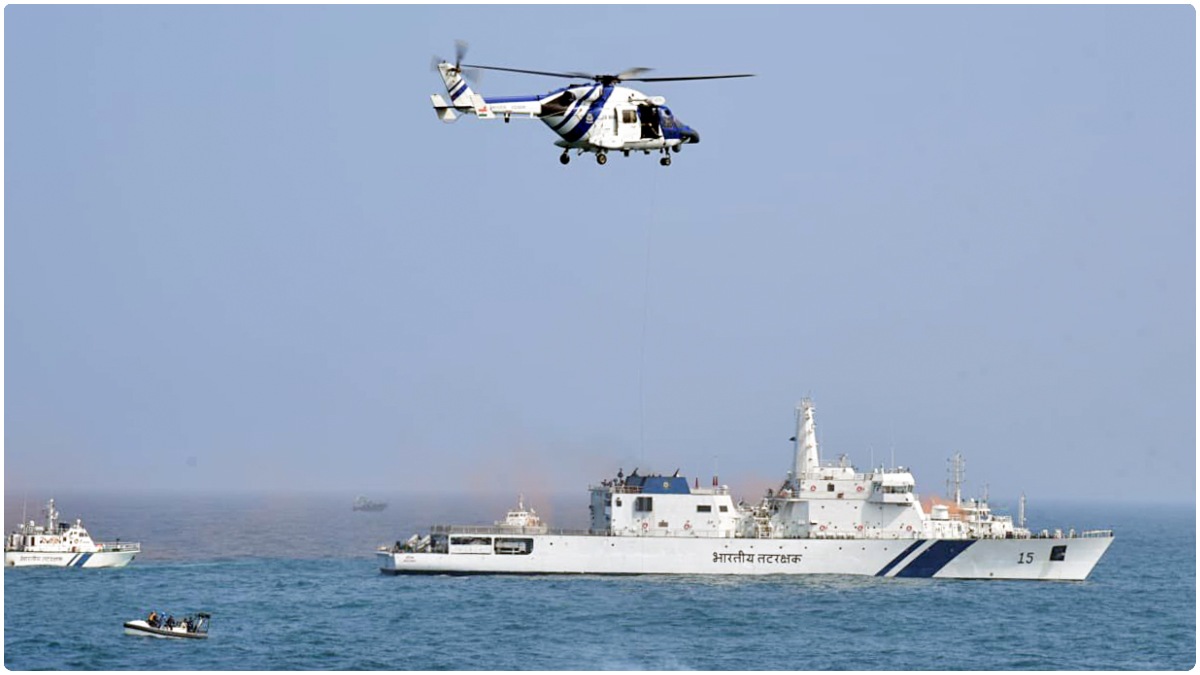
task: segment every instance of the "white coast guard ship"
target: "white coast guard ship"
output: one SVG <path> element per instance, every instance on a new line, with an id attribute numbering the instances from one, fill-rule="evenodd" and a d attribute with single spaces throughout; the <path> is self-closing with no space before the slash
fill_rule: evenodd
<path id="1" fill-rule="evenodd" d="M 94 542 L 80 520 L 76 519 L 73 523 L 59 522 L 59 515 L 54 500 L 50 499 L 45 510 L 46 520 L 44 525 L 36 525 L 33 520 L 19 524 L 5 541 L 5 567 L 30 566 L 78 567 L 124 567 L 141 551 L 139 543 L 108 543 Z"/>
<path id="2" fill-rule="evenodd" d="M 923 506 L 914 492 L 914 476 L 904 467 L 861 472 L 843 462 L 821 463 L 818 450 L 813 405 L 807 398 L 797 408 L 794 466 L 777 490 L 769 490 L 758 503 L 735 502 L 725 485 L 702 488 L 679 475 L 620 475 L 590 488 L 590 529 L 570 531 L 503 525 L 492 527 L 442 525 L 379 552 L 384 574 L 572 573 L 593 574 L 840 574 L 906 577 L 1084 580 L 1113 541 L 1112 530 L 1033 532 L 1009 517 L 992 514 L 985 500 L 961 499 L 961 463 L 956 464 L 954 499 Z"/>

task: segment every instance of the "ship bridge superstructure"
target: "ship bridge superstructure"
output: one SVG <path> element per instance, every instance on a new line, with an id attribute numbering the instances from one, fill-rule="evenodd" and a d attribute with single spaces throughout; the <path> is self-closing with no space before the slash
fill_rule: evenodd
<path id="1" fill-rule="evenodd" d="M 628 477 L 620 470 L 617 477 L 590 488 L 590 532 L 622 536 L 680 536 L 730 538 L 737 536 L 744 515 L 734 503 L 727 486 L 715 485 L 701 489 L 697 478 L 691 485 L 688 478 L 680 475 L 640 474 L 636 468 Z"/>

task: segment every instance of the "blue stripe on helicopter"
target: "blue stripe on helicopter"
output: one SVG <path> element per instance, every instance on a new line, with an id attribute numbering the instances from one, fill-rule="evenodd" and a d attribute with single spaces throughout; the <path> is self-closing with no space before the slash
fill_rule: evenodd
<path id="1" fill-rule="evenodd" d="M 460 80 L 459 85 L 455 89 L 455 90 L 450 92 L 452 99 L 457 98 L 464 92 L 467 87 L 466 81 Z"/>
<path id="2" fill-rule="evenodd" d="M 533 95 L 517 96 L 485 97 L 485 103 L 491 104 L 496 103 L 505 103 L 536 102 L 551 99 L 565 91 L 571 87 L 564 87 L 556 89 L 542 95 Z"/>
<path id="3" fill-rule="evenodd" d="M 936 542 L 898 572 L 895 576 L 900 577 L 918 577 L 925 578 L 932 577 L 956 557 L 973 544 L 976 540 L 941 540 Z"/>
<path id="4" fill-rule="evenodd" d="M 875 576 L 886 576 L 887 573 L 915 550 L 922 544 L 923 544 L 925 540 L 918 540 L 908 547 L 880 570 Z"/>
<path id="5" fill-rule="evenodd" d="M 533 96 L 512 96 L 510 97 L 485 97 L 485 103 L 489 104 L 506 103 L 537 102 L 543 97 Z"/>
<path id="6" fill-rule="evenodd" d="M 562 121 L 552 126 L 551 129 L 565 136 L 560 130 L 572 120 L 574 113 L 580 105 L 589 99 L 596 91 L 600 85 L 594 85 L 583 95 L 576 99 L 567 109 L 564 113 Z"/>
<path id="7" fill-rule="evenodd" d="M 584 120 L 579 123 L 575 127 L 563 134 L 564 141 L 573 142 L 577 141 L 585 135 L 599 118 L 601 112 L 614 87 L 605 85 L 602 95 L 595 100 L 588 110 L 587 116 Z M 586 118 L 591 117 L 590 121 Z"/>

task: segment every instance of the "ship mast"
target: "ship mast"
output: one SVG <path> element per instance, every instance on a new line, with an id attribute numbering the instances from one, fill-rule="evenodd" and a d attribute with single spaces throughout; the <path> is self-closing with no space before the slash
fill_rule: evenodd
<path id="1" fill-rule="evenodd" d="M 814 406 L 811 398 L 804 398 L 796 409 L 796 415 L 795 454 L 793 470 L 793 475 L 797 480 L 803 475 L 819 470 L 819 453 L 815 429 Z"/>
<path id="2" fill-rule="evenodd" d="M 961 453 L 956 453 L 953 457 L 948 460 L 950 465 L 948 469 L 949 476 L 947 480 L 947 497 L 953 497 L 956 506 L 961 506 L 961 487 L 964 482 L 965 468 L 965 461 L 962 457 Z"/>
<path id="3" fill-rule="evenodd" d="M 46 513 L 47 522 L 46 527 L 46 532 L 57 532 L 58 528 L 58 521 L 59 513 L 56 509 L 54 499 L 50 499 L 47 504 Z"/>

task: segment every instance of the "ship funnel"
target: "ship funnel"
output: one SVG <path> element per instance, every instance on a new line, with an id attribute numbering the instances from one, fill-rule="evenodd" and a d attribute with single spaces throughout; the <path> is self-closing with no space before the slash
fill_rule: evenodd
<path id="1" fill-rule="evenodd" d="M 805 474 L 819 470 L 819 452 L 815 428 L 814 406 L 811 398 L 804 398 L 796 409 L 795 456 L 793 470 L 793 475 L 798 479 Z"/>

